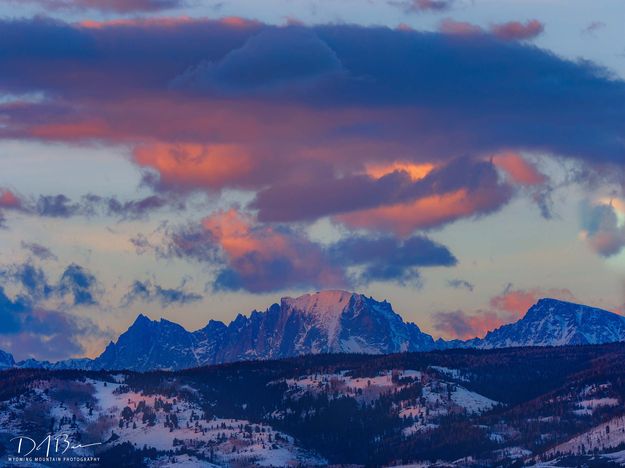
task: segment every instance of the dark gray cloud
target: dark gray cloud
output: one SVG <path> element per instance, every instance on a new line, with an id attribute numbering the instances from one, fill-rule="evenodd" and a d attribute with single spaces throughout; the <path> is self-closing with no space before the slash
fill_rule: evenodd
<path id="1" fill-rule="evenodd" d="M 29 252 L 36 257 L 42 260 L 58 260 L 58 257 L 48 248 L 40 244 L 35 242 L 31 242 L 21 241 L 21 247 Z"/>
<path id="2" fill-rule="evenodd" d="M 70 264 L 65 268 L 57 282 L 51 282 L 43 269 L 29 261 L 22 264 L 13 264 L 0 269 L 0 281 L 13 284 L 20 288 L 20 296 L 28 303 L 34 306 L 43 300 L 54 297 L 69 296 L 72 306 L 85 305 L 98 305 L 97 299 L 101 292 L 96 278 L 88 269 L 76 264 Z"/>
<path id="3" fill-rule="evenodd" d="M 103 332 L 89 319 L 78 317 L 62 311 L 48 310 L 39 307 L 23 297 L 12 299 L 7 296 L 4 290 L 0 285 L 0 348 L 13 354 L 18 360 L 32 357 L 37 359 L 56 360 L 83 354 L 85 350 L 79 339 L 85 336 L 97 337 L 103 336 Z"/>
<path id="4" fill-rule="evenodd" d="M 76 203 L 72 203 L 70 199 L 64 194 L 59 194 L 57 195 L 41 195 L 37 201 L 35 208 L 35 212 L 40 216 L 58 218 L 67 218 L 78 214 L 81 210 L 81 206 Z"/>
<path id="5" fill-rule="evenodd" d="M 203 296 L 199 294 L 184 290 L 184 284 L 176 288 L 165 288 L 150 281 L 137 281 L 133 282 L 123 299 L 122 303 L 127 306 L 138 300 L 146 302 L 158 302 L 163 307 L 169 306 L 175 304 L 188 304 L 202 300 Z"/>
<path id="6" fill-rule="evenodd" d="M 455 289 L 465 289 L 471 292 L 473 292 L 475 288 L 475 286 L 471 283 L 465 280 L 459 279 L 450 279 L 452 280 L 448 280 L 447 284 L 451 287 Z"/>
<path id="7" fill-rule="evenodd" d="M 418 276 L 418 268 L 436 266 L 456 266 L 457 260 L 453 254 L 444 246 L 435 242 L 424 236 L 415 236 L 404 239 L 400 239 L 390 236 L 378 237 L 351 236 L 333 244 L 327 249 L 329 261 L 338 266 L 346 267 L 353 266 L 360 267 L 362 271 L 358 273 L 355 279 L 356 283 L 368 283 L 372 281 L 392 281 L 400 283 L 405 283 L 416 280 Z"/>
<path id="8" fill-rule="evenodd" d="M 442 12 L 450 10 L 453 6 L 456 0 L 405 0 L 403 1 L 399 0 L 395 1 L 391 0 L 389 4 L 400 8 L 407 13 L 436 12 Z"/>
<path id="9" fill-rule="evenodd" d="M 455 159 L 440 168 L 434 170 L 422 179 L 415 181 L 411 179 L 408 173 L 400 171 L 393 172 L 380 178 L 374 178 L 367 175 L 356 175 L 339 178 L 329 177 L 302 183 L 279 183 L 259 192 L 251 206 L 259 211 L 260 221 L 280 222 L 313 220 L 324 216 L 407 202 L 428 196 L 449 194 L 463 189 L 467 191 L 467 197 L 483 200 L 475 211 L 476 214 L 494 211 L 506 203 L 511 198 L 512 188 L 500 180 L 498 173 L 492 162 L 476 160 L 464 157 Z"/>
<path id="10" fill-rule="evenodd" d="M 75 265 L 69 267 L 58 285 L 50 285 L 44 271 L 28 263 L 21 265 L 13 265 L 0 271 L 0 349 L 11 352 L 18 360 L 33 357 L 39 359 L 50 359 L 55 360 L 83 354 L 85 350 L 80 340 L 85 336 L 96 337 L 104 336 L 103 332 L 90 319 L 75 316 L 64 310 L 51 310 L 40 305 L 42 301 L 63 292 L 63 288 L 70 288 L 69 294 L 73 296 L 73 305 L 84 304 L 90 294 L 91 283 L 92 279 L 83 271 L 77 274 Z M 13 298 L 7 295 L 4 285 L 9 283 L 17 285 L 21 291 Z M 88 278 L 86 284 L 83 278 Z"/>
<path id="11" fill-rule="evenodd" d="M 73 305 L 93 305 L 97 304 L 96 298 L 98 294 L 98 284 L 95 276 L 82 266 L 75 264 L 71 264 L 64 271 L 56 288 L 61 295 L 68 294 L 73 298 Z"/>
<path id="12" fill-rule="evenodd" d="M 328 245 L 310 240 L 303 230 L 283 225 L 270 225 L 256 222 L 252 219 L 232 211 L 225 213 L 218 213 L 204 220 L 202 224 L 169 228 L 161 232 L 166 240 L 164 244 L 152 245 L 143 235 L 135 240 L 141 253 L 151 249 L 157 256 L 169 258 L 175 257 L 192 259 L 216 268 L 216 278 L 212 286 L 218 290 L 245 290 L 253 292 L 277 291 L 292 288 L 354 287 L 376 281 L 387 281 L 399 283 L 418 283 L 420 268 L 439 266 L 451 267 L 457 264 L 457 259 L 446 247 L 424 236 L 413 236 L 403 239 L 390 236 L 351 236 Z M 228 226 L 237 226 L 231 232 Z M 231 245 L 241 245 L 233 250 Z"/>
<path id="13" fill-rule="evenodd" d="M 581 226 L 584 231 L 586 239 L 591 248 L 600 255 L 604 257 L 610 257 L 619 254 L 625 246 L 625 227 L 619 223 L 618 217 L 614 205 L 610 204 L 583 202 L 580 210 L 581 218 Z"/>
<path id="14" fill-rule="evenodd" d="M 94 10 L 109 13 L 126 13 L 153 12 L 181 7 L 187 3 L 183 0 L 8 0 L 14 2 L 29 3 L 38 5 L 47 10 Z"/>
<path id="15" fill-rule="evenodd" d="M 267 29 L 250 38 L 243 47 L 233 50 L 218 62 L 205 61 L 176 78 L 172 83 L 174 87 L 199 90 L 217 94 L 234 95 L 249 95 L 262 94 L 268 96 L 274 94 L 281 95 L 287 86 L 293 93 L 303 93 L 343 72 L 342 66 L 336 54 L 313 31 L 302 28 L 290 28 L 285 30 Z"/>
<path id="16" fill-rule="evenodd" d="M 237 74 L 237 96 L 260 98 L 304 107 L 342 109 L 353 108 L 376 110 L 395 108 L 398 121 L 388 122 L 385 116 L 372 115 L 366 129 L 377 128 L 376 138 L 392 138 L 438 158 L 495 151 L 505 148 L 523 148 L 593 161 L 619 162 L 623 152 L 625 85 L 622 80 L 589 61 L 568 61 L 544 50 L 519 42 L 502 40 L 492 34 L 454 35 L 340 25 L 311 27 L 295 26 L 280 28 L 251 22 L 235 25 L 217 21 L 137 22 L 89 28 L 39 18 L 32 20 L 4 20 L 0 44 L 1 88 L 13 91 L 48 91 L 64 100 L 1 109 L 10 124 L 2 132 L 9 135 L 27 134 L 33 125 L 54 120 L 72 122 L 96 115 L 107 121 L 109 133 L 101 136 L 115 138 L 127 132 L 148 136 L 161 128 L 154 125 L 154 116 L 128 126 L 119 112 L 117 121 L 102 113 L 109 98 L 133 95 L 138 89 L 161 98 L 173 83 L 186 83 L 188 87 L 176 87 L 177 92 L 207 99 L 233 97 L 222 85 L 233 74 Z M 201 141 L 216 135 L 189 125 L 178 137 Z M 309 62 L 294 54 L 299 46 L 310 52 Z M 297 83 L 315 81 L 303 94 Z M 196 86 L 206 77 L 211 86 Z M 475 118 L 475 109 L 480 109 L 480 118 Z M 341 73 L 332 73 L 339 65 Z M 154 113 L 153 106 L 144 111 Z"/>

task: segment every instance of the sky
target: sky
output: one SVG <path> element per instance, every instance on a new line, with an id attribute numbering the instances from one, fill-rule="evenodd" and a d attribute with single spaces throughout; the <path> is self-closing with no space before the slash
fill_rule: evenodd
<path id="1" fill-rule="evenodd" d="M 401 316 L 436 337 L 468 339 L 520 318 L 539 297 L 554 297 L 625 313 L 625 41 L 620 30 L 625 6 L 621 0 L 235 0 L 0 0 L 0 347 L 17 357 L 54 360 L 97 355 L 141 314 L 198 329 L 212 319 L 228 322 L 239 314 L 264 309 L 281 298 L 324 289 L 346 289 L 390 301 Z"/>

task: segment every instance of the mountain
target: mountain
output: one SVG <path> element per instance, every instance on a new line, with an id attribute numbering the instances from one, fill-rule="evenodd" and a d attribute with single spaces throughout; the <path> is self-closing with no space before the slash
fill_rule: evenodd
<path id="1" fill-rule="evenodd" d="M 154 322 L 144 315 L 140 314 L 128 330 L 119 337 L 116 343 L 110 342 L 104 351 L 92 364 L 92 368 L 103 369 L 128 369 L 141 371 L 155 369 L 179 369 L 197 366 L 202 363 L 196 358 L 195 351 L 197 342 L 192 334 L 179 325 L 163 319 Z"/>
<path id="2" fill-rule="evenodd" d="M 111 370 L 122 369 L 145 371 L 160 369 L 173 370 L 245 360 L 276 359 L 309 354 L 338 353 L 388 354 L 409 351 L 428 351 L 436 349 L 465 348 L 490 348 L 595 344 L 625 341 L 625 317 L 600 309 L 553 299 L 541 299 L 518 321 L 489 332 L 485 337 L 465 341 L 434 339 L 412 323 L 407 323 L 394 312 L 390 303 L 359 294 L 342 291 L 323 291 L 294 298 L 286 297 L 263 312 L 253 311 L 249 316 L 239 315 L 227 325 L 223 322 L 212 320 L 202 329 L 190 333 L 180 325 L 163 319 L 154 321 L 141 314 L 117 342 L 111 342 L 97 359 L 74 359 L 52 363 L 31 359 L 14 364 L 12 356 L 0 352 L 0 369 L 10 367 L 34 368 Z"/>
<path id="3" fill-rule="evenodd" d="M 10 368 L 14 367 L 15 363 L 13 356 L 9 353 L 0 350 L 0 369 L 3 369 Z"/>
<path id="4" fill-rule="evenodd" d="M 540 300 L 530 308 L 524 317 L 517 322 L 502 326 L 490 332 L 482 339 L 473 341 L 475 347 L 484 348 L 496 348 L 520 346 L 554 346 L 592 344 L 600 344 L 612 342 L 625 341 L 625 317 L 605 310 L 554 299 L 545 298 Z"/>
<path id="5" fill-rule="evenodd" d="M 279 304 L 274 304 L 263 312 L 253 311 L 248 318 L 240 314 L 228 325 L 212 319 L 207 326 L 194 332 L 189 332 L 180 326 L 166 320 L 153 321 L 141 314 L 129 329 L 115 343 L 111 342 L 102 354 L 88 366 L 95 369 L 128 369 L 140 371 L 155 369 L 177 369 L 244 360 L 281 358 L 307 354 L 350 352 L 373 354 L 383 354 L 407 351 L 424 351 L 437 348 L 433 338 L 422 332 L 415 324 L 405 323 L 388 302 L 379 302 L 363 295 L 341 291 L 325 291 L 294 298 L 283 298 Z"/>

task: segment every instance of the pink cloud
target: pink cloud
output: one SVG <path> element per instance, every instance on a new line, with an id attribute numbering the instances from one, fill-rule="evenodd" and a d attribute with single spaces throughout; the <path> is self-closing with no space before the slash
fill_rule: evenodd
<path id="1" fill-rule="evenodd" d="M 468 339 L 485 336 L 489 332 L 503 325 L 514 322 L 522 318 L 526 313 L 539 299 L 547 297 L 568 301 L 576 301 L 572 293 L 567 289 L 547 289 L 537 288 L 513 290 L 509 288 L 500 295 L 493 297 L 489 303 L 489 309 L 468 313 L 463 311 L 439 312 L 433 315 L 433 326 L 449 338 Z"/>
<path id="2" fill-rule="evenodd" d="M 31 3 L 38 4 L 46 9 L 59 10 L 97 10 L 105 12 L 125 13 L 142 12 L 151 12 L 184 6 L 184 0 L 22 0 Z"/>
<path id="3" fill-rule="evenodd" d="M 533 289 L 508 290 L 498 296 L 493 297 L 490 301 L 490 307 L 509 314 L 509 318 L 515 320 L 523 317 L 529 308 L 542 298 L 551 298 L 568 301 L 575 301 L 575 297 L 569 289 L 553 289 L 531 288 Z"/>
<path id="4" fill-rule="evenodd" d="M 457 21 L 450 19 L 445 19 L 440 22 L 439 27 L 439 31 L 445 34 L 460 35 L 468 35 L 483 34 L 484 30 L 480 27 L 469 22 Z"/>
<path id="5" fill-rule="evenodd" d="M 517 21 L 512 21 L 491 26 L 490 30 L 492 34 L 501 39 L 506 40 L 526 40 L 535 38 L 544 31 L 544 26 L 540 21 L 533 19 L 524 23 Z"/>
<path id="6" fill-rule="evenodd" d="M 18 196 L 8 189 L 4 188 L 0 188 L 0 208 L 16 209 L 21 207 L 22 203 Z"/>
<path id="7" fill-rule="evenodd" d="M 338 215 L 334 218 L 339 222 L 352 228 L 365 229 L 377 231 L 390 231 L 402 236 L 406 236 L 417 230 L 429 229 L 461 219 L 496 210 L 508 200 L 508 194 L 504 191 L 499 192 L 488 189 L 473 191 L 461 189 L 449 193 L 426 196 L 409 202 L 379 207 Z"/>
<path id="8" fill-rule="evenodd" d="M 439 312 L 434 315 L 434 328 L 442 333 L 446 337 L 465 340 L 477 337 L 483 337 L 487 332 L 500 326 L 504 323 L 501 318 L 497 313 L 490 311 L 479 311 L 473 314 L 468 314 L 459 310 L 448 312 Z"/>
<path id="9" fill-rule="evenodd" d="M 544 184 L 547 180 L 546 176 L 539 171 L 535 166 L 530 163 L 518 153 L 514 152 L 507 152 L 498 154 L 493 157 L 493 163 L 505 172 L 508 177 L 515 183 L 521 185 L 531 186 Z"/>
<path id="10" fill-rule="evenodd" d="M 536 19 L 530 20 L 525 23 L 514 21 L 503 23 L 492 24 L 487 30 L 477 25 L 467 22 L 444 19 L 439 25 L 439 31 L 446 34 L 472 36 L 470 35 L 490 34 L 502 40 L 511 41 L 529 40 L 534 38 L 541 34 L 544 30 L 544 25 Z"/>
<path id="11" fill-rule="evenodd" d="M 160 175 L 160 183 L 169 188 L 219 189 L 229 186 L 235 186 L 250 175 L 257 167 L 247 147 L 238 145 L 228 144 L 205 145 L 199 144 L 173 144 L 158 143 L 151 145 L 137 147 L 134 152 L 135 162 L 141 166 L 154 168 Z"/>
<path id="12" fill-rule="evenodd" d="M 268 291 L 292 287 L 312 286 L 327 287 L 339 287 L 347 285 L 347 281 L 341 269 L 330 265 L 320 246 L 308 240 L 304 235 L 291 231 L 282 230 L 266 225 L 255 225 L 251 218 L 231 208 L 230 210 L 216 213 L 204 219 L 202 223 L 203 228 L 224 253 L 227 265 L 227 269 L 221 271 L 216 282 L 217 288 L 234 289 L 243 288 L 252 292 Z"/>

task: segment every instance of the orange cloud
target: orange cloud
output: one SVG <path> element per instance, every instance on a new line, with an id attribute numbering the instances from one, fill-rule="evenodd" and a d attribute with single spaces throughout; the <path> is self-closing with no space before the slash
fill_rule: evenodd
<path id="1" fill-rule="evenodd" d="M 89 29 L 96 29 L 128 27 L 171 28 L 195 23 L 200 24 L 209 21 L 204 18 L 194 18 L 186 16 L 178 16 L 176 17 L 138 18 L 120 18 L 108 20 L 84 20 L 77 23 L 77 26 Z M 242 28 L 252 26 L 257 26 L 262 24 L 256 21 L 234 16 L 229 16 L 214 21 L 214 23 L 223 25 L 234 28 Z"/>
<path id="2" fill-rule="evenodd" d="M 523 317 L 529 308 L 536 303 L 539 299 L 547 297 L 557 299 L 568 301 L 575 301 L 575 297 L 569 289 L 548 289 L 534 288 L 523 290 L 513 290 L 507 291 L 500 295 L 492 298 L 490 302 L 490 306 L 496 309 L 504 312 L 508 312 L 513 320 Z"/>
<path id="3" fill-rule="evenodd" d="M 496 24 L 491 27 L 491 33 L 501 39 L 506 40 L 522 40 L 531 39 L 541 34 L 544 30 L 544 26 L 540 21 L 533 19 L 524 23 L 517 21 L 512 21 L 500 24 Z"/>
<path id="4" fill-rule="evenodd" d="M 548 289 L 535 288 L 524 290 L 507 290 L 502 294 L 491 299 L 489 305 L 494 310 L 479 310 L 472 313 L 467 313 L 463 311 L 439 312 L 433 315 L 433 322 L 434 328 L 442 332 L 447 338 L 470 339 L 476 337 L 483 337 L 489 332 L 501 326 L 521 319 L 526 313 L 539 299 L 547 297 L 570 301 L 575 301 L 573 294 L 567 289 Z"/>
<path id="5" fill-rule="evenodd" d="M 204 219 L 202 225 L 205 230 L 224 252 L 226 258 L 227 268 L 220 273 L 216 282 L 217 288 L 232 289 L 244 288 L 253 292 L 268 291 L 290 287 L 317 285 L 324 287 L 346 286 L 346 279 L 341 269 L 328 264 L 327 259 L 320 247 L 295 231 L 278 229 L 267 225 L 254 225 L 253 219 L 240 213 L 236 210 L 231 210 L 216 213 Z"/>
<path id="6" fill-rule="evenodd" d="M 504 23 L 492 24 L 487 30 L 480 26 L 467 22 L 445 19 L 439 23 L 439 31 L 446 34 L 467 36 L 472 35 L 486 34 L 489 33 L 501 40 L 509 41 L 526 40 L 535 38 L 544 31 L 544 25 L 536 19 L 530 20 L 525 23 L 517 21 L 512 21 Z"/>
<path id="7" fill-rule="evenodd" d="M 461 218 L 496 209 L 502 201 L 495 197 L 491 196 L 490 192 L 470 192 L 464 188 L 457 191 L 442 195 L 434 195 L 421 198 L 411 202 L 379 207 L 341 215 L 335 217 L 338 221 L 351 227 L 378 230 L 390 230 L 401 236 L 406 236 L 418 229 L 428 229 Z"/>
<path id="8" fill-rule="evenodd" d="M 19 208 L 21 205 L 21 201 L 14 193 L 7 189 L 0 188 L 0 208 Z"/>
<path id="9" fill-rule="evenodd" d="M 521 185 L 526 185 L 530 186 L 535 185 L 540 185 L 546 182 L 546 177 L 536 169 L 536 167 L 531 164 L 519 154 L 515 152 L 505 152 L 497 155 L 493 157 L 493 164 L 505 172 L 512 182 Z"/>
<path id="10" fill-rule="evenodd" d="M 365 170 L 366 174 L 377 179 L 397 171 L 402 171 L 407 173 L 413 181 L 422 179 L 430 173 L 436 166 L 430 163 L 417 164 L 409 162 L 396 161 L 390 164 L 374 164 L 366 165 Z"/>
<path id="11" fill-rule="evenodd" d="M 467 22 L 456 21 L 451 19 L 445 19 L 440 22 L 439 27 L 439 31 L 446 34 L 459 35 L 471 35 L 480 34 L 484 32 L 480 27 L 471 23 Z"/>
<path id="12" fill-rule="evenodd" d="M 451 312 L 439 312 L 434 315 L 434 327 L 441 332 L 448 338 L 461 339 L 465 340 L 477 337 L 482 337 L 489 331 L 499 327 L 505 323 L 497 313 L 490 311 L 479 311 L 474 314 L 467 314 L 462 311 L 453 311 Z"/>
<path id="13" fill-rule="evenodd" d="M 185 16 L 180 16 L 178 17 L 146 18 L 120 18 L 100 21 L 98 20 L 84 20 L 76 24 L 82 28 L 94 29 L 101 29 L 111 27 L 172 27 L 201 21 Z"/>
<path id="14" fill-rule="evenodd" d="M 74 141 L 89 138 L 99 139 L 107 137 L 112 132 L 109 126 L 105 121 L 93 119 L 91 120 L 85 120 L 81 122 L 54 123 L 37 125 L 33 127 L 31 132 L 34 137 L 46 139 L 65 140 Z"/>
<path id="15" fill-rule="evenodd" d="M 163 185 L 171 187 L 200 188 L 213 188 L 218 189 L 228 185 L 236 185 L 254 170 L 254 164 L 251 156 L 245 148 L 239 145 L 227 144 L 204 145 L 200 144 L 172 144 L 158 143 L 136 148 L 134 152 L 134 158 L 137 164 L 144 167 L 150 167 L 158 171 L 160 175 L 160 181 Z"/>

